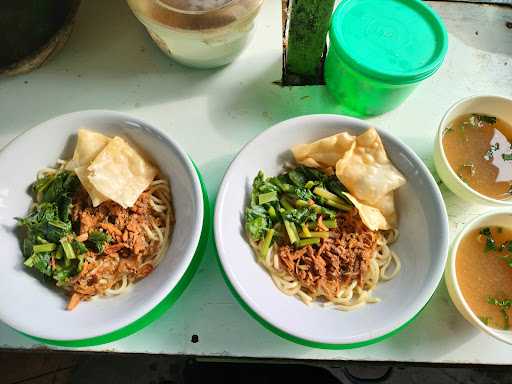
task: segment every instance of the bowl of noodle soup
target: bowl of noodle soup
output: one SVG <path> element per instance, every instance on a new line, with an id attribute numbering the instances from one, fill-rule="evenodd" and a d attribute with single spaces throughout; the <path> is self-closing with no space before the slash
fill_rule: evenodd
<path id="1" fill-rule="evenodd" d="M 149 124 L 126 114 L 108 111 L 94 110 L 67 114 L 47 121 L 31 129 L 8 144 L 0 153 L 0 173 L 3 177 L 2 185 L 0 238 L 5 249 L 0 264 L 1 272 L 0 289 L 17 292 L 17 300 L 5 296 L 0 299 L 0 320 L 18 331 L 45 343 L 72 347 L 102 344 L 134 333 L 158 317 L 176 301 L 191 279 L 199 263 L 205 241 L 202 231 L 208 207 L 205 193 L 199 173 L 185 152 L 168 136 Z M 24 235 L 15 219 L 30 220 L 31 213 L 45 205 L 44 196 L 51 186 L 38 190 L 37 186 L 55 180 L 59 175 L 70 178 L 78 176 L 81 187 L 70 198 L 69 216 L 73 216 L 73 231 L 51 244 L 51 240 L 38 238 L 33 248 L 37 257 L 36 246 L 62 252 L 51 263 L 64 267 L 63 259 L 67 258 L 66 241 L 72 244 L 72 260 L 66 260 L 66 264 L 80 263 L 79 274 L 60 281 L 55 277 L 43 279 L 33 268 L 39 261 L 32 262 L 22 255 Z M 115 180 L 121 185 L 129 185 L 133 190 L 110 199 L 103 195 L 103 201 L 95 201 L 91 192 L 80 176 L 77 157 L 78 149 L 86 141 L 84 137 L 91 141 L 95 138 L 109 141 L 90 164 L 106 164 L 107 171 L 101 173 L 98 166 L 93 174 L 104 177 L 100 182 Z M 140 180 L 124 181 L 123 170 L 112 166 L 115 145 L 122 150 L 121 159 L 132 158 L 133 162 L 126 165 L 127 174 L 146 172 L 145 184 L 137 190 L 135 186 Z M 127 224 L 132 217 L 139 220 L 139 240 L 127 229 L 115 239 L 116 228 L 123 217 Z M 137 259 L 134 248 L 143 245 L 148 249 Z M 91 221 L 94 216 L 101 217 L 96 225 Z M 19 161 L 19 153 L 30 155 Z M 84 229 L 87 222 L 95 228 Z M 53 219 L 48 226 L 54 225 L 59 219 Z M 118 193 L 118 185 L 112 192 Z"/>
<path id="2" fill-rule="evenodd" d="M 447 255 L 448 239 L 448 220 L 442 196 L 431 174 L 415 153 L 403 143 L 386 132 L 374 129 L 365 121 L 337 115 L 310 115 L 287 120 L 270 128 L 251 141 L 240 151 L 227 170 L 217 197 L 215 213 L 215 238 L 220 263 L 227 285 L 243 307 L 258 321 L 277 334 L 296 343 L 319 348 L 352 348 L 377 342 L 394 334 L 413 320 L 427 303 L 441 279 Z M 331 184 L 333 177 L 311 174 L 309 168 L 300 168 L 311 163 L 297 155 L 296 145 L 315 142 L 317 148 L 324 148 L 324 143 L 318 144 L 321 139 L 338 137 L 336 147 L 342 146 L 340 134 L 358 138 L 373 132 L 379 137 L 392 165 L 404 179 L 393 187 L 396 218 L 391 218 L 382 210 L 388 222 L 396 220 L 396 224 L 388 226 L 367 220 L 365 211 L 369 203 L 344 194 L 356 194 L 352 188 L 336 193 L 338 186 Z M 305 266 L 323 252 L 322 258 L 336 251 L 335 245 L 352 244 L 355 253 L 366 254 L 367 266 L 361 267 L 359 262 L 352 263 L 349 271 L 354 280 L 338 270 L 337 279 L 341 279 L 341 287 L 332 279 L 322 281 L 321 288 L 297 290 L 298 281 L 307 288 L 308 280 Z M 274 201 L 283 219 L 273 219 L 271 241 L 266 244 L 265 231 L 258 239 L 257 228 L 264 220 L 260 202 L 268 212 L 268 201 Z M 304 197 L 297 175 L 290 175 L 294 170 L 305 175 L 306 185 L 314 193 Z M 292 193 L 281 185 L 276 196 L 272 184 L 295 184 Z M 311 197 L 306 212 L 300 208 L 307 197 Z M 310 215 L 305 224 L 297 217 L 304 213 Z M 294 233 L 299 235 L 293 247 L 289 245 Z M 350 237 L 356 235 L 358 241 L 346 241 L 347 231 Z M 347 181 L 340 172 L 336 166 L 337 179 Z M 333 218 L 327 223 L 317 223 L 320 215 L 323 220 Z M 348 172 L 357 168 L 349 162 Z M 367 177 L 362 183 L 371 183 L 372 178 Z M 293 206 L 287 208 L 283 196 Z M 298 229 L 289 231 L 290 222 Z M 316 182 L 321 189 L 310 188 Z M 371 244 L 371 250 L 365 249 L 364 244 Z M 298 264 L 295 260 L 304 260 L 304 264 Z M 251 214 L 258 220 L 250 221 Z"/>

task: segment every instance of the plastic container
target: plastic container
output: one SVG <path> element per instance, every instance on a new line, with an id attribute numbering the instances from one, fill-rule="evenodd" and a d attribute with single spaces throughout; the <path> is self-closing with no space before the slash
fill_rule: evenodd
<path id="1" fill-rule="evenodd" d="M 150 35 L 159 47 L 168 55 L 176 61 L 184 65 L 199 68 L 211 68 L 225 65 L 231 62 L 239 55 L 250 39 L 254 24 L 254 19 L 258 13 L 263 0 L 127 0 L 130 7 L 139 20 L 144 24 Z"/>
<path id="2" fill-rule="evenodd" d="M 344 0 L 337 8 L 332 18 L 329 34 L 330 45 L 324 68 L 324 74 L 327 87 L 337 100 L 357 114 L 365 116 L 380 114 L 393 109 L 403 102 L 421 81 L 429 77 L 439 69 L 446 55 L 448 40 L 445 28 L 439 17 L 427 6 L 419 0 Z"/>

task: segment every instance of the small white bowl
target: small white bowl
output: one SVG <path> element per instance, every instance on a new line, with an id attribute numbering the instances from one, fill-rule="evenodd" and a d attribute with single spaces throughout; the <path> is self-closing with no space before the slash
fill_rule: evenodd
<path id="1" fill-rule="evenodd" d="M 456 260 L 458 248 L 462 239 L 468 233 L 477 228 L 488 226 L 493 226 L 512 227 L 512 208 L 491 211 L 481 215 L 472 221 L 465 225 L 454 241 L 452 245 L 444 276 L 447 288 L 450 296 L 455 306 L 463 316 L 467 320 L 474 326 L 497 339 L 508 344 L 512 344 L 512 331 L 508 330 L 499 330 L 485 325 L 473 312 L 467 303 L 460 289 L 457 278 L 456 269 Z"/>
<path id="2" fill-rule="evenodd" d="M 349 312 L 342 312 L 329 308 L 325 308 L 316 303 L 307 306 L 295 297 L 286 296 L 276 288 L 269 275 L 256 261 L 253 252 L 244 235 L 243 222 L 243 213 L 248 201 L 252 182 L 259 170 L 263 170 L 267 175 L 275 175 L 282 171 L 284 163 L 292 159 L 290 148 L 296 144 L 309 142 L 344 131 L 359 135 L 371 126 L 367 121 L 336 115 L 308 115 L 282 122 L 266 130 L 245 146 L 236 157 L 225 174 L 217 198 L 215 213 L 215 239 L 222 269 L 228 285 L 242 306 L 260 322 L 275 333 L 292 341 L 312 347 L 338 349 L 359 347 L 377 342 L 392 335 L 414 319 L 433 294 L 442 276 L 448 251 L 448 221 L 445 206 L 437 184 L 424 164 L 412 150 L 396 138 L 384 131 L 379 132 L 391 160 L 407 179 L 407 184 L 400 188 L 397 194 L 396 204 L 400 220 L 400 238 L 392 247 L 401 256 L 402 270 L 392 281 L 379 283 L 374 294 L 383 301 Z"/>
<path id="3" fill-rule="evenodd" d="M 434 163 L 438 174 L 442 180 L 451 191 L 461 198 L 468 202 L 472 203 L 498 207 L 503 207 L 512 206 L 512 199 L 508 200 L 499 200 L 484 195 L 471 188 L 459 178 L 448 162 L 444 150 L 442 142 L 444 131 L 451 122 L 458 117 L 465 114 L 474 113 L 485 114 L 498 117 L 512 125 L 512 100 L 504 97 L 496 96 L 473 96 L 461 100 L 455 103 L 445 114 L 440 123 L 434 145 Z"/>
<path id="4" fill-rule="evenodd" d="M 0 319 L 13 328 L 44 343 L 75 347 L 105 343 L 128 335 L 142 328 L 160 315 L 177 299 L 192 277 L 199 262 L 201 251 L 195 256 L 199 241 L 203 244 L 202 230 L 205 205 L 200 179 L 186 153 L 168 136 L 145 122 L 123 113 L 97 110 L 71 113 L 47 121 L 22 134 L 0 152 L 0 242 L 2 246 L 0 261 Z M 170 181 L 176 218 L 171 244 L 161 263 L 148 277 L 136 283 L 130 291 L 122 295 L 85 302 L 72 311 L 66 311 L 66 297 L 61 291 L 43 282 L 24 267 L 17 234 L 15 217 L 25 216 L 32 202 L 28 189 L 35 179 L 37 171 L 45 167 L 54 165 L 58 158 L 71 158 L 77 131 L 81 126 L 112 136 L 117 135 L 127 138 L 148 155 Z"/>

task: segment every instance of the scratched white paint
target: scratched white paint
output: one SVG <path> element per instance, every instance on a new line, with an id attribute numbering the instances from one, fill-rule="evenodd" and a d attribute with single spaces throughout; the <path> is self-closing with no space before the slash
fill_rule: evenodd
<path id="1" fill-rule="evenodd" d="M 156 48 L 121 0 L 112 1 L 90 0 L 82 4 L 75 31 L 65 49 L 46 66 L 26 76 L 0 79 L 0 145 L 5 144 L 17 134 L 50 117 L 80 109 L 105 108 L 130 112 L 159 126 L 181 143 L 202 169 L 212 201 L 228 162 L 244 143 L 267 127 L 286 118 L 303 114 L 341 112 L 322 87 L 281 88 L 271 83 L 280 77 L 281 60 L 279 0 L 267 0 L 258 21 L 256 39 L 234 64 L 216 71 L 192 71 L 172 63 Z M 190 287 L 172 309 L 156 322 L 137 334 L 112 344 L 96 347 L 91 350 L 223 356 L 277 357 L 303 359 L 364 360 L 461 363 L 483 363 L 504 364 L 512 362 L 512 349 L 476 332 L 453 307 L 442 283 L 428 306 L 414 323 L 398 335 L 380 344 L 355 350 L 329 351 L 306 348 L 281 339 L 263 328 L 239 307 L 226 288 L 214 260 L 211 242 L 206 256 Z M 505 28 L 505 21 L 512 21 L 512 9 L 433 1 L 433 6 L 445 20 L 450 34 L 450 45 L 446 63 L 434 77 L 427 81 L 397 110 L 374 119 L 375 124 L 399 136 L 415 150 L 432 170 L 431 150 L 437 124 L 445 110 L 458 99 L 469 95 L 485 93 L 512 96 L 512 30 Z M 450 216 L 452 232 L 486 208 L 467 205 L 442 188 Z M 29 348 L 38 347 L 31 341 L 0 324 L 0 347 Z M 199 343 L 191 343 L 193 333 L 199 336 Z"/>

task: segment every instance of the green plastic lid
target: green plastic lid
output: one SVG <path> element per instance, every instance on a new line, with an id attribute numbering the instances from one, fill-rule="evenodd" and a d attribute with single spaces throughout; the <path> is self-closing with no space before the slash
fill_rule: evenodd
<path id="1" fill-rule="evenodd" d="M 344 0 L 337 8 L 331 21 L 330 36 L 331 45 L 343 60 L 364 75 L 395 84 L 414 83 L 429 77 L 441 66 L 447 51 L 447 33 L 441 20 L 433 10 L 419 0 Z"/>

